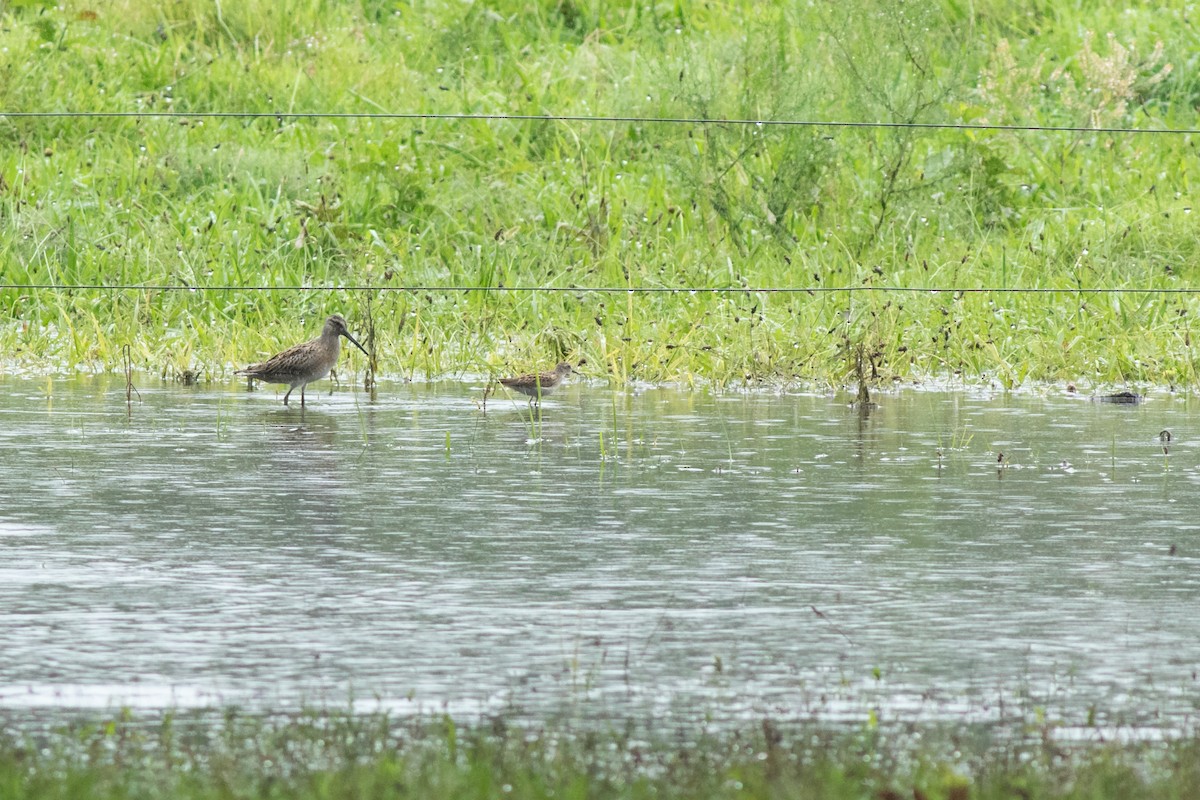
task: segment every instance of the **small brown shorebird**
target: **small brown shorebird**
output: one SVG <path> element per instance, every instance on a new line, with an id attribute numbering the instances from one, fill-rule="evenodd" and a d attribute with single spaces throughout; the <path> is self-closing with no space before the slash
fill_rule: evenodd
<path id="1" fill-rule="evenodd" d="M 325 378 L 337 362 L 340 350 L 340 337 L 344 336 L 367 355 L 365 348 L 349 333 L 347 323 L 343 317 L 337 314 L 328 317 L 320 336 L 311 340 L 294 346 L 275 355 L 266 361 L 234 372 L 240 375 L 270 383 L 289 384 L 289 389 L 283 398 L 286 406 L 290 395 L 297 386 L 301 388 L 301 406 L 305 404 L 304 388 L 307 384 Z"/>
<path id="2" fill-rule="evenodd" d="M 552 372 L 532 373 L 510 378 L 502 378 L 498 381 L 504 386 L 515 391 L 529 396 L 532 403 L 551 393 L 562 383 L 563 379 L 574 371 L 570 363 L 560 362 Z"/>

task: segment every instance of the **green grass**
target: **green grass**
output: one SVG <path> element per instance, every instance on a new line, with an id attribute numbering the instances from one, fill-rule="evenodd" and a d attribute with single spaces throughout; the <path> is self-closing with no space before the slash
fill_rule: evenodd
<path id="1" fill-rule="evenodd" d="M 1197 380 L 1191 330 L 1198 303 L 1191 294 L 1088 294 L 1084 289 L 1187 290 L 1197 285 L 1197 236 L 1190 186 L 1197 163 L 1194 136 L 781 127 L 722 124 L 261 118 L 19 118 L 0 115 L 0 284 L 264 286 L 264 291 L 0 289 L 0 357 L 8 368 L 39 371 L 118 370 L 126 343 L 139 369 L 225 380 L 232 369 L 316 332 L 325 313 L 343 312 L 358 329 L 374 323 L 380 371 L 404 377 L 485 373 L 584 358 L 591 374 L 619 381 L 850 382 L 861 346 L 874 382 L 948 375 L 1011 386 L 1038 379 L 1193 386 Z M 1101 2 L 847 4 L 516 2 L 489 3 L 287 0 L 51 3 L 0 2 L 0 110 L 498 113 L 1196 128 L 1200 81 L 1192 24 L 1184 8 L 1116 7 Z M 810 288 L 1028 287 L 1047 294 L 886 292 L 636 294 L 586 292 L 597 287 Z M 400 291 L 411 286 L 556 287 L 563 293 Z M 374 288 L 297 292 L 295 286 Z"/>
<path id="2" fill-rule="evenodd" d="M 1023 745 L 992 738 L 986 731 L 932 727 L 889 736 L 878 731 L 840 732 L 809 726 L 782 726 L 769 722 L 738 732 L 700 735 L 696 738 L 511 727 L 501 721 L 464 729 L 449 721 L 397 723 L 383 716 L 306 715 L 248 719 L 230 712 L 220 724 L 195 724 L 169 717 L 158 723 L 99 718 L 36 735 L 0 737 L 0 791 L 10 800 L 77 797 L 200 800 L 211 798 L 615 798 L 822 798 L 826 800 L 921 798 L 952 800 L 1013 798 L 1182 800 L 1200 793 L 1200 752 L 1194 737 L 1167 743 L 1057 745 L 1048 739 Z"/>

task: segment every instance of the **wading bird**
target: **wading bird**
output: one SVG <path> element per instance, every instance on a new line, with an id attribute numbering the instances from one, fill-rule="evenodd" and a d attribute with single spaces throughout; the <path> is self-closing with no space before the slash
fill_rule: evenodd
<path id="1" fill-rule="evenodd" d="M 552 372 L 533 373 L 507 378 L 502 378 L 498 381 L 504 386 L 512 390 L 529 396 L 531 403 L 552 392 L 561 384 L 566 376 L 572 374 L 573 369 L 570 363 L 560 362 Z"/>
<path id="2" fill-rule="evenodd" d="M 349 332 L 347 323 L 341 315 L 328 316 L 320 337 L 296 345 L 273 356 L 266 361 L 234 372 L 240 375 L 270 383 L 289 384 L 289 389 L 283 398 L 286 406 L 290 395 L 297 386 L 301 388 L 301 406 L 305 404 L 304 388 L 307 384 L 324 378 L 336 364 L 340 351 L 340 337 L 344 336 L 365 354 L 369 355 L 365 349 Z"/>

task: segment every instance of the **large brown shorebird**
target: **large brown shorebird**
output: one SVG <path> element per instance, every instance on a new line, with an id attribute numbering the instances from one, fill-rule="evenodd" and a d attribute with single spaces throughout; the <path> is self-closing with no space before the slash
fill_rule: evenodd
<path id="1" fill-rule="evenodd" d="M 296 345 L 273 356 L 264 362 L 236 371 L 235 374 L 270 383 L 289 384 L 289 389 L 283 399 L 286 406 L 290 395 L 297 386 L 301 389 L 301 406 L 305 404 L 304 386 L 327 376 L 338 360 L 340 349 L 340 337 L 344 336 L 367 355 L 366 350 L 349 332 L 347 323 L 341 315 L 328 316 L 320 337 Z"/>
<path id="2" fill-rule="evenodd" d="M 507 378 L 502 378 L 498 381 L 504 386 L 512 390 L 529 396 L 532 403 L 553 392 L 563 381 L 566 376 L 572 374 L 573 369 L 570 363 L 560 362 L 552 372 L 533 373 Z"/>

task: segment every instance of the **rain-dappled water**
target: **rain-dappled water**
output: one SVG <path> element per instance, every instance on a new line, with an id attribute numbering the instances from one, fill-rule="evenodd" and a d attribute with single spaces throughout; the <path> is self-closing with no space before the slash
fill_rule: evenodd
<path id="1" fill-rule="evenodd" d="M 0 380 L 0 710 L 241 706 L 266 710 L 304 706 L 594 719 L 741 720 L 756 718 L 1018 720 L 1045 715 L 1068 726 L 1160 730 L 1192 726 L 1200 698 L 1200 403 L 1158 392 L 1139 406 L 1104 405 L 1054 391 L 1022 393 L 902 391 L 877 396 L 879 407 L 864 416 L 843 395 L 618 389 L 578 381 L 544 402 L 539 422 L 523 400 L 493 396 L 482 413 L 483 381 L 383 385 L 374 399 L 352 389 L 310 391 L 308 409 L 284 408 L 272 388 L 247 394 L 243 386 L 140 385 L 140 398 L 127 407 L 123 381 L 101 378 Z M 1165 428 L 1174 434 L 1167 454 L 1158 434 Z"/>

